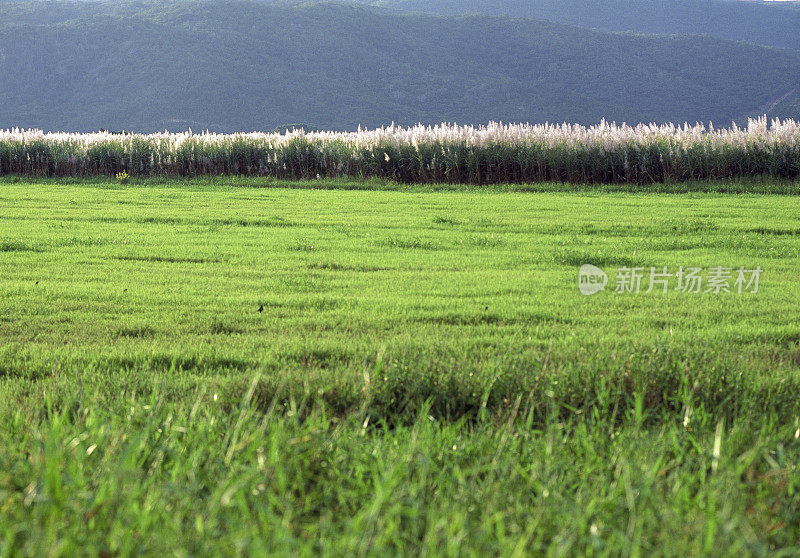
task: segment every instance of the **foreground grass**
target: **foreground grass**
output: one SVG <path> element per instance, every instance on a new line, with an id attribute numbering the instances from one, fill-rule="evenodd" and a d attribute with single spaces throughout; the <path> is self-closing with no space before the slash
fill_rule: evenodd
<path id="1" fill-rule="evenodd" d="M 266 553 L 356 555 L 418 552 L 435 555 L 552 553 L 557 554 L 699 554 L 736 555 L 797 554 L 799 477 L 796 466 L 800 451 L 795 429 L 776 423 L 716 425 L 701 411 L 686 427 L 678 420 L 647 428 L 647 416 L 632 413 L 620 422 L 601 417 L 557 419 L 557 413 L 538 429 L 530 413 L 510 414 L 506 421 L 440 422 L 423 410 L 415 420 L 399 428 L 368 424 L 362 413 L 339 419 L 318 411 L 305 416 L 261 409 L 244 399 L 229 410 L 209 392 L 183 401 L 168 401 L 156 395 L 60 399 L 52 394 L 29 399 L 3 416 L 0 485 L 4 550 L 31 554 L 259 554 Z"/>
<path id="2" fill-rule="evenodd" d="M 798 394 L 800 365 L 797 203 L 793 197 L 703 194 L 448 192 L 255 189 L 201 182 L 127 187 L 6 182 L 0 188 L 0 417 L 0 550 L 13 553 L 236 553 L 273 552 L 509 554 L 548 550 L 554 553 L 789 554 L 799 552 Z M 576 268 L 590 262 L 612 273 L 619 266 L 759 266 L 764 269 L 759 293 L 579 294 Z"/>

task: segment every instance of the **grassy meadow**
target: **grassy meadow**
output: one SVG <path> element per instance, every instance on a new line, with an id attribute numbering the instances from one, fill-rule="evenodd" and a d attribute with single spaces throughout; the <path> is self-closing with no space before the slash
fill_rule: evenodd
<path id="1" fill-rule="evenodd" d="M 271 553 L 354 555 L 717 555 L 788 556 L 800 554 L 800 205 L 795 196 L 757 194 L 758 187 L 733 183 L 720 192 L 640 193 L 595 189 L 521 192 L 509 186 L 465 189 L 356 183 L 198 180 L 177 182 L 52 181 L 20 178 L 0 181 L 0 555 L 233 555 Z M 679 292 L 645 292 L 650 269 L 761 267 L 759 292 Z M 578 291 L 578 270 L 590 263 L 609 273 L 608 289 L 589 297 Z M 618 268 L 647 269 L 640 293 L 613 293 Z"/>

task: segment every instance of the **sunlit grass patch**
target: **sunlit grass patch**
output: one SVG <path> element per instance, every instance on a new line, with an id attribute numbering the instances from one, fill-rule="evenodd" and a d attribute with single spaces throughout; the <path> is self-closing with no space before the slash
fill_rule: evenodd
<path id="1" fill-rule="evenodd" d="M 2 181 L 1 239 L 21 242 L 0 256 L 0 554 L 192 555 L 241 554 L 533 555 L 764 554 L 797 548 L 800 441 L 800 283 L 797 276 L 799 217 L 795 197 L 709 194 L 663 195 L 569 191 L 529 194 L 497 189 L 394 187 L 372 191 L 295 184 L 293 188 L 246 188 L 209 182 L 136 183 L 120 187 Z M 675 289 L 646 293 L 651 270 L 683 267 L 762 267 L 759 292 L 687 293 Z M 598 266 L 610 277 L 604 291 L 581 295 L 579 272 L 584 263 Z M 642 269 L 641 292 L 614 292 L 622 267 Z"/>
<path id="2" fill-rule="evenodd" d="M 379 247 L 407 249 L 412 250 L 440 250 L 444 248 L 440 243 L 434 240 L 425 238 L 418 236 L 387 236 L 387 237 L 376 240 L 375 245 Z"/>

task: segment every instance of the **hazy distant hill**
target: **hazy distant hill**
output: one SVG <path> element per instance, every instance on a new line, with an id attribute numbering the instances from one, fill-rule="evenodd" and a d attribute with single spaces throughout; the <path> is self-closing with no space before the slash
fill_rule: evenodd
<path id="1" fill-rule="evenodd" d="M 0 3 L 0 127 L 20 126 L 82 131 L 100 128 L 138 130 L 205 128 L 222 131 L 268 129 L 298 123 L 313 127 L 345 129 L 391 123 L 439 122 L 482 123 L 489 120 L 598 122 L 601 118 L 623 121 L 713 121 L 718 124 L 771 109 L 773 114 L 797 116 L 798 107 L 785 96 L 800 83 L 799 58 L 754 46 L 696 37 L 654 38 L 603 33 L 537 21 L 484 17 L 441 17 L 396 14 L 350 5 L 278 6 L 247 2 L 183 2 L 121 4 Z"/>
<path id="2" fill-rule="evenodd" d="M 495 15 L 543 19 L 582 27 L 650 34 L 703 34 L 726 39 L 770 46 L 800 50 L 800 11 L 796 2 L 760 2 L 705 0 L 360 0 L 366 3 L 403 11 L 451 15 L 472 14 Z"/>

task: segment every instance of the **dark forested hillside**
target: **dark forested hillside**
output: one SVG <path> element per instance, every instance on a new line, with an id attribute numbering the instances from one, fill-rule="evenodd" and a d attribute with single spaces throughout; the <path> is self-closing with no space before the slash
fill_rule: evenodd
<path id="1" fill-rule="evenodd" d="M 702 0 L 360 0 L 368 3 L 402 11 L 450 15 L 475 14 L 535 18 L 589 28 L 650 34 L 702 34 L 737 41 L 742 41 L 781 48 L 800 50 L 800 11 L 796 2 L 761 2 Z"/>
<path id="2" fill-rule="evenodd" d="M 185 2 L 107 4 L 0 3 L 0 128 L 15 126 L 82 131 L 102 128 L 150 131 L 167 129 L 264 130 L 295 124 L 319 128 L 348 129 L 392 123 L 440 122 L 481 123 L 491 120 L 596 122 L 603 118 L 619 121 L 709 121 L 728 125 L 732 119 L 771 110 L 772 115 L 799 116 L 790 92 L 800 83 L 800 63 L 795 56 L 759 47 L 700 37 L 657 38 L 596 32 L 539 21 L 488 17 L 441 17 L 397 14 L 365 7 L 323 4 L 277 5 L 249 2 Z"/>

